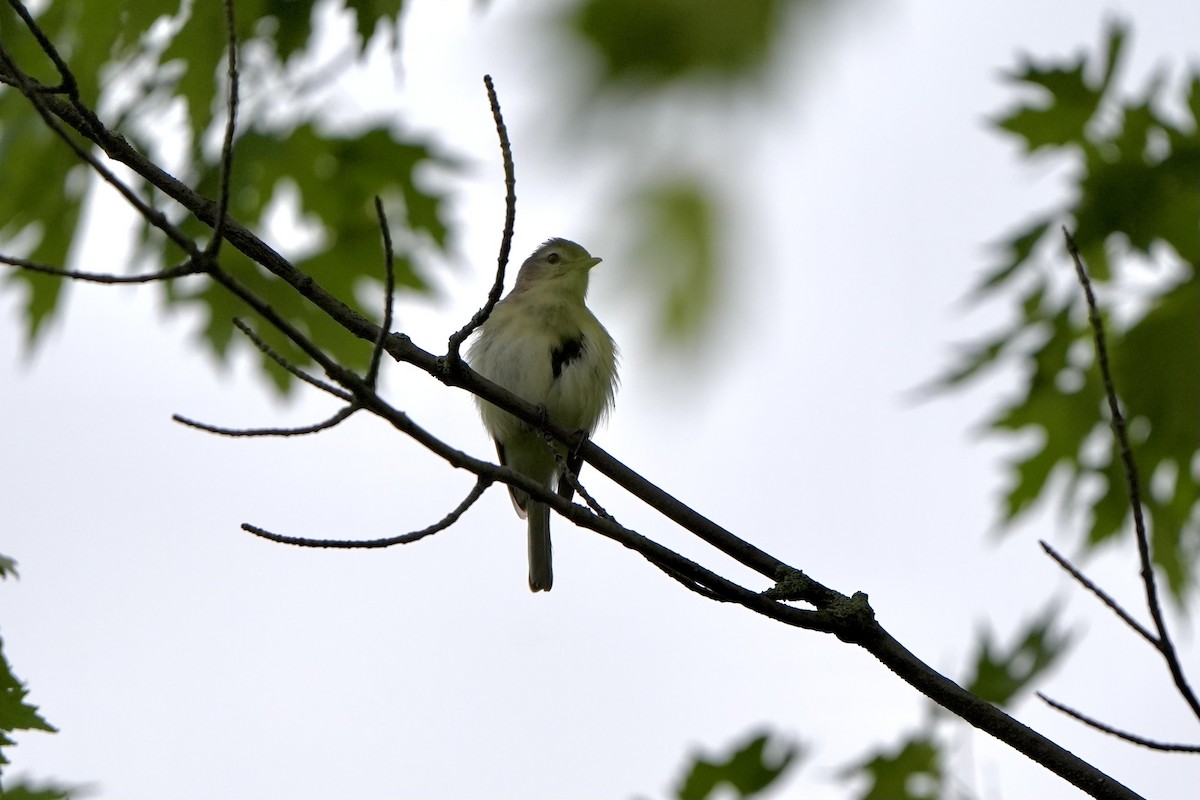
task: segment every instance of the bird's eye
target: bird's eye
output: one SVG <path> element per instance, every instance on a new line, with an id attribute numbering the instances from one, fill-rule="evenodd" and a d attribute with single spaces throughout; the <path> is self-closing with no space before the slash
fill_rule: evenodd
<path id="1" fill-rule="evenodd" d="M 560 254 L 556 252 L 551 252 L 547 257 L 547 262 L 552 265 L 560 262 L 561 258 Z"/>

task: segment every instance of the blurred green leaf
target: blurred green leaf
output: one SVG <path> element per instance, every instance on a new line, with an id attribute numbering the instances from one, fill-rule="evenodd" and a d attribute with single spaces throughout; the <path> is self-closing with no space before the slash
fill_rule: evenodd
<path id="1" fill-rule="evenodd" d="M 17 562 L 11 558 L 0 554 L 0 579 L 11 577 L 15 578 L 19 577 L 17 570 Z"/>
<path id="2" fill-rule="evenodd" d="M 1082 469 L 1078 461 L 1084 442 L 1096 427 L 1103 425 L 1100 381 L 1094 372 L 1074 370 L 1082 384 L 1073 390 L 1063 390 L 1059 384 L 1059 375 L 1070 368 L 1068 353 L 1073 344 L 1088 332 L 1075 326 L 1070 306 L 1056 310 L 1032 311 L 1041 320 L 1041 328 L 1049 333 L 1042 345 L 1031 350 L 1023 356 L 1034 367 L 1028 377 L 1024 394 L 1011 401 L 990 423 L 991 429 L 1018 432 L 1033 430 L 1037 432 L 1040 442 L 1012 459 L 1009 485 L 1005 495 L 1005 520 L 1014 521 L 1045 492 L 1054 467 L 1061 465 L 1069 471 Z"/>
<path id="3" fill-rule="evenodd" d="M 1114 378 L 1129 424 L 1135 428 L 1144 421 L 1149 433 L 1133 445 L 1141 476 L 1143 499 L 1150 515 L 1154 558 L 1163 569 L 1172 592 L 1179 598 L 1195 579 L 1196 556 L 1200 546 L 1200 523 L 1195 516 L 1196 501 L 1200 494 L 1200 473 L 1190 467 L 1200 457 L 1200 284 L 1194 276 L 1157 298 L 1151 310 L 1115 340 L 1111 359 Z M 1152 477 L 1162 468 L 1176 473 L 1170 492 L 1151 492 Z M 1128 501 L 1123 468 L 1117 493 Z M 1120 463 L 1114 451 L 1112 463 Z"/>
<path id="4" fill-rule="evenodd" d="M 36 788 L 28 784 L 22 783 L 5 788 L 0 794 L 0 798 L 4 800 L 64 800 L 70 796 L 70 790 L 65 788 L 44 786 Z"/>
<path id="5" fill-rule="evenodd" d="M 1040 218 L 1028 226 L 1014 234 L 1000 246 L 1006 252 L 1006 256 L 1002 262 L 986 274 L 972 293 L 976 297 L 981 296 L 998 288 L 1008 281 L 1025 264 L 1031 259 L 1033 250 L 1051 228 L 1052 219 Z"/>
<path id="6" fill-rule="evenodd" d="M 418 141 L 397 141 L 396 135 L 379 128 L 349 138 L 325 135 L 312 125 L 302 125 L 281 138 L 276 134 L 248 133 L 239 138 L 234 173 L 235 188 L 230 197 L 230 214 L 253 228 L 262 229 L 279 193 L 287 187 L 298 197 L 298 214 L 320 221 L 323 235 L 315 251 L 292 255 L 294 265 L 357 311 L 369 315 L 360 300 L 367 288 L 383 286 L 383 241 L 373 207 L 374 196 L 383 198 L 392 230 L 406 229 L 411 236 L 396 241 L 401 247 L 415 235 L 444 250 L 449 239 L 442 196 L 424 189 L 416 173 L 431 166 L 450 168 L 453 162 L 439 155 L 432 146 Z M 278 279 L 228 247 L 222 252 L 223 265 L 335 358 L 355 369 L 367 365 L 371 346 L 354 337 Z M 217 356 L 224 358 L 234 335 L 233 318 L 246 313 L 245 307 L 221 287 L 208 281 L 188 289 L 172 283 L 167 294 L 171 302 L 203 307 L 207 320 L 202 336 Z M 413 290 L 427 289 L 408 255 L 400 249 L 395 260 L 397 286 Z M 264 328 L 258 333 L 291 362 L 304 366 L 310 360 L 278 332 Z M 288 390 L 294 378 L 265 355 L 261 365 L 280 390 Z M 219 170 L 210 164 L 198 180 L 198 190 L 213 197 L 218 189 Z M 184 228 L 198 238 L 207 233 L 205 227 L 191 219 Z"/>
<path id="7" fill-rule="evenodd" d="M 715 301 L 718 269 L 714 235 L 718 225 L 709 188 L 690 180 L 678 180 L 646 187 L 631 203 L 639 209 L 634 252 L 636 274 L 653 285 L 653 296 L 662 298 L 660 330 L 666 338 L 676 342 L 694 341 L 700 328 L 710 317 L 709 313 Z"/>
<path id="8" fill-rule="evenodd" d="M 7 787 L 0 793 L 0 797 L 4 800 L 64 800 L 70 796 L 70 790 L 65 788 L 44 786 L 36 788 L 29 784 L 23 783 Z"/>
<path id="9" fill-rule="evenodd" d="M 924 735 L 914 735 L 896 749 L 878 751 L 864 761 L 847 768 L 840 773 L 841 778 L 855 778 L 865 775 L 870 783 L 865 793 L 860 796 L 861 800 L 936 800 L 940 798 L 943 778 L 941 745 L 935 740 Z"/>
<path id="10" fill-rule="evenodd" d="M 82 196 L 80 180 L 69 181 L 72 175 L 78 178 L 78 168 L 66 147 L 43 123 L 41 118 L 28 112 L 26 98 L 9 89 L 0 95 L 0 163 L 4 176 L 4 191 L 0 192 L 0 242 L 32 236 L 34 246 L 25 248 L 30 259 L 56 265 L 64 265 L 79 218 Z M 27 337 L 34 341 L 57 306 L 63 287 L 62 279 L 26 271 L 5 269 L 4 283 L 22 287 L 25 293 L 24 308 Z"/>
<path id="11" fill-rule="evenodd" d="M 985 700 L 999 706 L 1006 706 L 1035 679 L 1051 667 L 1065 652 L 1070 643 L 1070 636 L 1055 630 L 1058 614 L 1057 607 L 1050 607 L 1035 619 L 1028 622 L 1015 643 L 1006 650 L 994 641 L 990 632 L 985 629 L 979 636 L 974 676 L 967 684 L 968 690 Z"/>
<path id="12" fill-rule="evenodd" d="M 1013 83 L 1037 88 L 1041 94 L 1036 102 L 1021 103 L 995 120 L 996 126 L 1018 136 L 1030 153 L 1043 148 L 1084 142 L 1087 125 L 1096 113 L 1109 87 L 1123 49 L 1126 33 L 1124 26 L 1114 24 L 1109 27 L 1106 51 L 1098 66 L 1090 61 L 1085 53 L 1069 63 L 1041 62 L 1025 57 L 1021 66 L 1006 76 Z"/>
<path id="13" fill-rule="evenodd" d="M 380 22 L 389 20 L 397 21 L 403 8 L 403 0 L 346 0 L 347 7 L 353 10 L 355 14 L 357 31 L 364 50 Z"/>
<path id="14" fill-rule="evenodd" d="M 604 64 L 604 80 L 616 83 L 663 84 L 700 73 L 709 77 L 736 77 L 762 69 L 776 34 L 782 27 L 782 14 L 788 4 L 780 0 L 740 0 L 736 4 L 716 0 L 585 0 L 573 14 L 572 23 L 578 34 L 598 51 Z"/>
<path id="15" fill-rule="evenodd" d="M 706 800 L 723 787 L 728 787 L 740 798 L 748 798 L 760 793 L 777 782 L 800 754 L 799 748 L 795 745 L 781 741 L 778 736 L 768 732 L 757 734 L 745 744 L 738 746 L 728 756 L 714 758 L 696 756 L 687 775 L 677 793 L 679 800 Z"/>
<path id="16" fill-rule="evenodd" d="M 1158 76 L 1131 96 L 1116 90 L 1113 79 L 1127 38 L 1125 25 L 1111 23 L 1101 52 L 1063 61 L 1026 59 L 1010 77 L 1043 93 L 1038 102 L 1022 102 L 995 121 L 998 128 L 1021 137 L 1028 152 L 1039 151 L 1074 165 L 1073 190 L 1065 204 L 1014 233 L 1003 245 L 1007 255 L 976 285 L 972 299 L 1003 298 L 1017 314 L 1004 330 L 970 346 L 935 386 L 960 386 L 1004 363 L 1024 366 L 1017 390 L 988 422 L 991 431 L 1037 435 L 1033 444 L 1010 458 L 1003 517 L 1011 523 L 1057 486 L 1065 487 L 1063 500 L 1081 509 L 1089 520 L 1084 543 L 1089 548 L 1128 530 L 1129 498 L 1123 471 L 1116 456 L 1100 379 L 1092 357 L 1079 364 L 1079 350 L 1092 354 L 1091 331 L 1078 289 L 1065 296 L 1045 287 L 1061 287 L 1073 274 L 1056 222 L 1069 223 L 1102 301 L 1124 287 L 1138 285 L 1140 300 L 1134 319 L 1106 320 L 1116 384 L 1127 418 L 1149 434 L 1134 444 L 1135 455 L 1146 481 L 1157 474 L 1170 490 L 1147 496 L 1146 507 L 1154 542 L 1154 557 L 1177 601 L 1195 584 L 1200 542 L 1200 478 L 1190 466 L 1200 454 L 1200 226 L 1200 72 L 1194 70 L 1181 85 L 1183 103 L 1170 104 L 1170 87 Z M 1129 254 L 1170 262 L 1173 268 L 1153 271 L 1129 263 Z M 1167 105 L 1182 106 L 1193 119 L 1161 111 Z M 1057 258 L 1038 258 L 1052 246 Z M 1063 484 L 1050 479 L 1061 473 Z"/>
<path id="17" fill-rule="evenodd" d="M 321 134 L 314 112 L 305 112 L 304 85 L 273 92 L 258 91 L 260 102 L 244 106 L 235 154 L 230 214 L 251 228 L 264 232 L 273 201 L 294 189 L 304 223 L 322 233 L 317 251 L 296 253 L 297 265 L 338 297 L 362 312 L 363 293 L 381 286 L 382 252 L 372 201 L 377 194 L 385 201 L 397 245 L 397 280 L 402 289 L 427 291 L 405 248 L 427 244 L 444 251 L 450 239 L 443 196 L 427 190 L 417 175 L 429 166 L 453 166 L 431 144 L 398 134 L 398 127 L 365 129 L 358 137 Z M 103 107 L 102 94 L 118 84 L 127 95 L 119 109 L 129 137 L 149 153 L 162 146 L 163 136 L 187 143 L 187 163 L 179 172 L 203 194 L 216 197 L 219 168 L 201 147 L 221 120 L 227 37 L 222 3 L 168 1 L 133 3 L 128 0 L 65 1 L 48 4 L 37 18 L 76 73 L 84 101 Z M 80 229 L 80 201 L 91 177 L 16 91 L 0 88 L 0 166 L 5 176 L 5 191 L 0 193 L 0 241 L 25 243 L 21 256 L 63 267 Z M 243 90 L 279 84 L 293 58 L 311 44 L 315 0 L 243 0 L 235 6 L 239 42 L 256 57 L 242 61 Z M 225 266 L 262 293 L 272 307 L 350 366 L 362 366 L 364 347 L 299 300 L 294 291 L 226 247 Z M 201 304 L 208 316 L 203 339 L 218 357 L 226 355 L 232 336 L 231 318 L 247 310 L 215 287 L 194 283 L 160 286 L 172 303 Z M 22 287 L 29 340 L 33 341 L 59 306 L 62 281 L 45 275 L 9 270 L 4 280 Z M 58 81 L 51 64 L 7 4 L 0 7 L 0 31 L 17 62 L 48 83 Z M 345 0 L 358 28 L 360 56 L 380 22 L 396 23 L 402 0 Z M 139 231 L 139 263 L 150 268 L 177 263 L 181 254 L 157 232 L 144 224 Z M 103 76 L 128 74 L 135 59 L 153 71 L 153 80 L 100 83 Z M 165 131 L 156 115 L 181 104 L 187 111 L 182 126 Z M 280 389 L 288 388 L 292 376 L 264 357 L 266 372 Z M 205 226 L 188 217 L 181 226 L 200 242 L 210 234 Z M 276 334 L 263 332 L 281 351 L 305 364 L 299 353 Z M 282 110 L 295 122 L 292 129 L 262 124 L 263 118 L 278 119 Z M 165 16 L 174 19 L 174 29 L 159 25 L 153 38 L 146 31 Z M 287 253 L 287 242 L 275 243 Z"/>
<path id="18" fill-rule="evenodd" d="M 14 744 L 9 734 L 19 730 L 40 730 L 50 732 L 57 732 L 38 712 L 37 707 L 26 703 L 27 690 L 13 673 L 4 653 L 2 640 L 0 640 L 0 767 L 9 763 L 8 759 L 3 752 L 3 748 Z"/>

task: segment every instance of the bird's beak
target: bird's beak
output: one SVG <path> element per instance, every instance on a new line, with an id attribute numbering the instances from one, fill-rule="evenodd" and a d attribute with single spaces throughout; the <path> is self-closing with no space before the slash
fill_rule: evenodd
<path id="1" fill-rule="evenodd" d="M 589 270 L 598 264 L 603 260 L 597 257 L 590 257 L 582 263 L 582 267 Z"/>

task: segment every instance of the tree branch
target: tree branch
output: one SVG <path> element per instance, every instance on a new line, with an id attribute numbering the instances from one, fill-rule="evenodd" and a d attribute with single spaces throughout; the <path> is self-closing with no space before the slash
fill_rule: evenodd
<path id="1" fill-rule="evenodd" d="M 1037 696 L 1048 705 L 1065 714 L 1095 729 L 1134 744 L 1151 749 L 1163 751 L 1191 753 L 1200 753 L 1200 745 L 1192 745 L 1173 743 L 1166 743 L 1141 737 L 1115 728 L 1090 717 L 1076 710 L 1056 701 L 1042 693 L 1038 691 Z"/>
<path id="2" fill-rule="evenodd" d="M 458 506 L 437 523 L 420 530 L 396 536 L 370 540 L 314 539 L 290 536 L 274 533 L 250 524 L 242 524 L 242 529 L 254 535 L 274 542 L 304 547 L 319 548 L 362 549 L 382 548 L 411 543 L 446 529 L 455 523 L 482 495 L 491 483 L 491 479 L 479 475 L 471 491 Z"/>
<path id="3" fill-rule="evenodd" d="M 1141 576 L 1151 617 L 1157 630 L 1156 647 L 1163 657 L 1177 689 L 1196 717 L 1200 720 L 1200 703 L 1185 676 L 1163 615 L 1154 573 L 1149 538 L 1144 520 L 1139 473 L 1129 440 L 1109 362 L 1104 326 L 1098 310 L 1092 286 L 1075 240 L 1064 225 L 1063 231 L 1087 305 L 1098 363 L 1111 416 L 1111 423 L 1123 463 L 1134 521 Z"/>
<path id="4" fill-rule="evenodd" d="M 930 668 L 897 642 L 878 622 L 863 592 L 848 597 L 817 582 L 708 519 L 636 473 L 589 440 L 579 444 L 578 453 L 587 463 L 705 542 L 777 583 L 771 591 L 756 593 L 619 524 L 571 502 L 517 472 L 472 457 L 437 438 L 378 396 L 373 383 L 339 365 L 260 298 L 212 261 L 205 267 L 209 275 L 299 346 L 359 406 L 375 414 L 455 467 L 475 473 L 477 486 L 456 510 L 426 531 L 445 529 L 494 480 L 524 489 L 580 527 L 594 531 L 638 553 L 690 589 L 712 599 L 733 602 L 784 624 L 833 634 L 868 651 L 909 684 L 980 729 L 986 731 L 1097 798 L 1132 800 L 1137 794 Z M 511 244 L 515 203 L 511 153 L 491 80 L 486 81 L 506 163 L 507 211 L 495 283 L 483 310 L 448 343 L 448 354 L 440 359 L 413 344 L 407 336 L 389 333 L 353 310 L 287 261 L 226 213 L 225 203 L 204 197 L 159 168 L 98 120 L 74 95 L 68 101 L 26 80 L 3 52 L 5 78 L 12 76 L 48 125 L 59 130 L 64 123 L 189 211 L 231 245 L 281 279 L 351 334 L 388 352 L 393 359 L 413 365 L 453 387 L 465 389 L 571 445 L 576 433 L 542 421 L 538 409 L 476 374 L 460 360 L 457 350 L 498 299 Z M 162 215 L 125 190 L 121 194 L 148 220 Z M 312 543 L 248 526 L 257 535 L 307 546 Z M 103 177 L 107 169 L 94 158 L 84 160 Z M 196 246 L 184 237 L 181 247 L 194 256 Z M 798 608 L 789 604 L 798 600 L 813 605 L 816 610 Z M 164 231 L 174 240 L 170 226 Z"/>
<path id="5" fill-rule="evenodd" d="M 216 217 L 213 236 L 204 253 L 209 260 L 216 260 L 223 240 L 223 231 L 227 221 L 231 179 L 234 142 L 236 130 L 239 95 L 238 46 L 234 15 L 233 0 L 223 0 L 227 39 L 227 79 L 229 83 L 226 108 L 227 116 L 220 160 L 219 188 Z"/>
<path id="6" fill-rule="evenodd" d="M 1156 636 L 1149 631 L 1135 619 L 1109 595 L 1099 587 L 1045 541 L 1038 542 L 1048 556 L 1085 588 L 1089 590 L 1136 632 L 1157 649 L 1159 644 Z"/>
<path id="7" fill-rule="evenodd" d="M 473 331 L 484 323 L 499 300 L 503 290 L 505 273 L 510 254 L 515 225 L 515 171 L 510 142 L 493 81 L 490 75 L 484 75 L 484 81 L 500 145 L 506 187 L 505 220 L 497 263 L 496 276 L 484 306 L 477 312 L 465 326 L 450 337 L 446 359 L 448 370 L 453 372 L 461 365 L 460 348 Z"/>

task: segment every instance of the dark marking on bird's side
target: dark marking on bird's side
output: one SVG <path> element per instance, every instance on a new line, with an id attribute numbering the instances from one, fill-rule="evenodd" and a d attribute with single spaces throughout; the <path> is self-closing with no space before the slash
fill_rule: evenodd
<path id="1" fill-rule="evenodd" d="M 561 376 L 563 369 L 574 361 L 581 357 L 583 350 L 583 340 L 581 336 L 562 342 L 552 353 L 552 373 L 555 380 Z"/>

